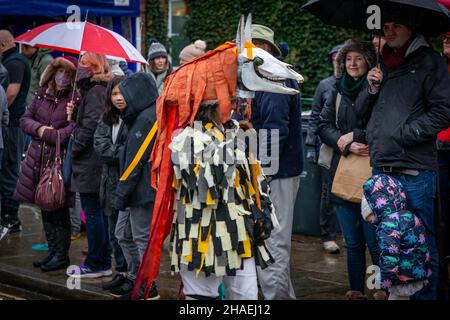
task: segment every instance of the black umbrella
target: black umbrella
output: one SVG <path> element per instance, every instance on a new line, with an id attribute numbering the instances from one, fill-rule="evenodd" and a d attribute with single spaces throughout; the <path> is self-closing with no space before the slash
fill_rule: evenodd
<path id="1" fill-rule="evenodd" d="M 450 30 L 450 12 L 441 4 L 434 0 L 312 0 L 301 7 L 317 17 L 325 23 L 336 26 L 364 31 L 368 31 L 367 21 L 370 15 L 367 11 L 367 8 L 372 5 L 378 5 L 381 10 L 381 21 L 385 21 L 386 17 L 394 15 L 404 17 L 408 19 L 409 25 L 413 27 L 415 31 L 426 36 L 436 36 L 444 33 Z"/>

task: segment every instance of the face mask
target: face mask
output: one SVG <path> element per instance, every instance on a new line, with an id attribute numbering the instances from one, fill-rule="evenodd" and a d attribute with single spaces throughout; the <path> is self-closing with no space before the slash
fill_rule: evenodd
<path id="1" fill-rule="evenodd" d="M 60 73 L 55 75 L 55 82 L 57 86 L 64 88 L 64 87 L 68 87 L 71 83 L 71 78 L 66 74 L 60 74 Z"/>
<path id="2" fill-rule="evenodd" d="M 85 67 L 79 66 L 77 72 L 77 76 L 76 81 L 80 81 L 79 80 L 91 77 L 92 73 L 91 69 L 87 67 Z"/>

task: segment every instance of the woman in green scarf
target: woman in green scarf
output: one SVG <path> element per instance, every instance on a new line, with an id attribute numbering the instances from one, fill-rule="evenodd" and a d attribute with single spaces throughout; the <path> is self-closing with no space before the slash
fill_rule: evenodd
<path id="1" fill-rule="evenodd" d="M 365 79 L 369 70 L 373 65 L 375 54 L 370 44 L 355 40 L 348 40 L 339 52 L 336 60 L 337 64 L 337 78 L 336 87 L 330 95 L 320 116 L 320 121 L 318 129 L 318 134 L 323 142 L 335 151 L 330 166 L 330 180 L 333 181 L 340 158 L 351 153 L 365 157 L 369 156 L 367 143 L 365 137 L 365 129 L 368 119 L 359 118 L 355 111 L 355 104 L 361 92 L 368 89 Z M 364 294 L 366 269 L 365 252 L 368 247 L 374 265 L 378 265 L 379 249 L 373 227 L 362 219 L 360 204 L 347 201 L 332 194 L 329 199 L 335 203 L 337 217 L 344 236 L 347 249 L 347 265 L 350 289 L 347 293 L 347 298 L 353 300 L 368 299 Z M 379 299 L 387 298 L 384 291 L 377 290 L 374 298 Z"/>

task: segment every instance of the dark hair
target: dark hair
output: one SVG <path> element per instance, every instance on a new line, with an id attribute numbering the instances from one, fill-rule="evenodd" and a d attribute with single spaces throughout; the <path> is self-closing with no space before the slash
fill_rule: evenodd
<path id="1" fill-rule="evenodd" d="M 113 104 L 111 100 L 111 95 L 114 88 L 116 86 L 122 82 L 126 77 L 122 76 L 116 76 L 108 83 L 106 91 L 106 96 L 102 117 L 103 122 L 111 126 L 114 124 L 119 122 L 120 112 Z"/>

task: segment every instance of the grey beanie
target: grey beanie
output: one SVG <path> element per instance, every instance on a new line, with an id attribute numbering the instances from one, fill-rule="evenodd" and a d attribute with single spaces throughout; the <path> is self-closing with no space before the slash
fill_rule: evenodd
<path id="1" fill-rule="evenodd" d="M 151 60 L 157 57 L 168 57 L 167 51 L 163 44 L 162 44 L 158 42 L 155 42 L 150 45 L 147 58 L 149 60 Z"/>

